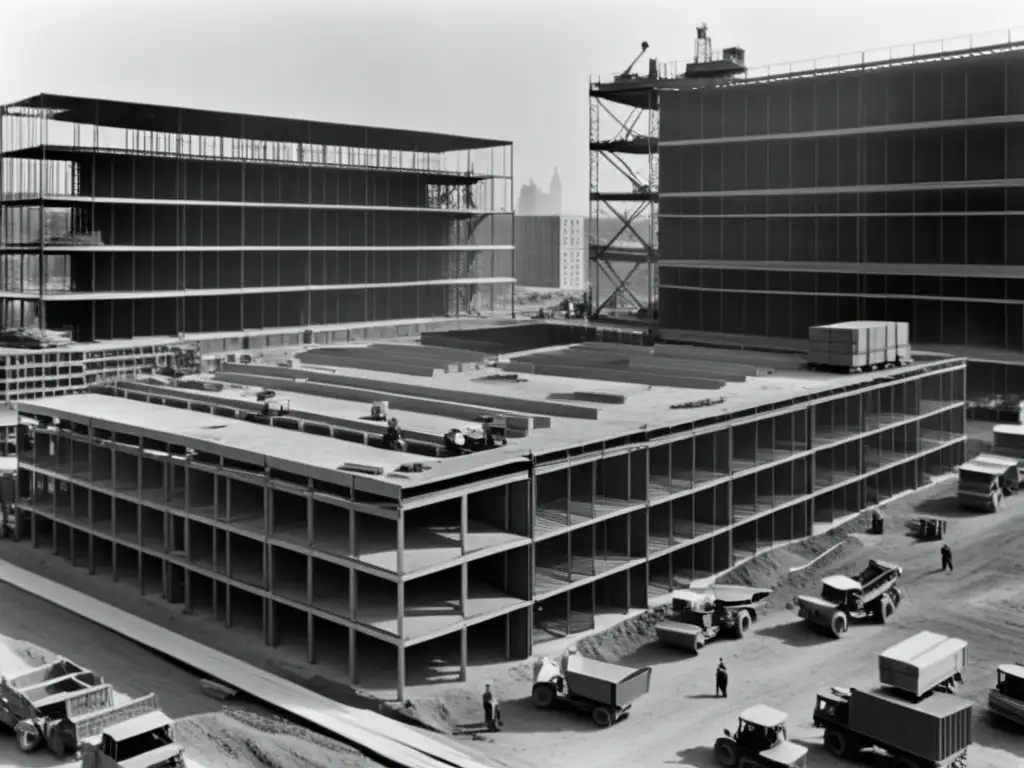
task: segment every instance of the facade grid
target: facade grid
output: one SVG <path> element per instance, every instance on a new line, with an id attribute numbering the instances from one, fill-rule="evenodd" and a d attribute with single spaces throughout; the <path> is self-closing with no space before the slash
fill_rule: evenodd
<path id="1" fill-rule="evenodd" d="M 728 81 L 700 82 L 661 94 L 660 181 L 661 324 L 666 331 L 696 331 L 805 339 L 809 325 L 856 319 L 909 321 L 914 346 L 964 354 L 971 363 L 970 392 L 1021 392 L 1024 386 L 1024 246 L 1024 53 L 1017 42 L 998 45 L 842 67 Z"/>
<path id="2" fill-rule="evenodd" d="M 507 142 L 446 135 L 50 95 L 42 95 L 0 108 L 0 298 L 4 328 L 35 327 L 68 332 L 76 342 L 132 338 L 230 338 L 252 333 L 295 336 L 338 327 L 510 311 L 512 302 L 512 227 L 488 227 L 487 232 L 509 232 L 507 241 L 482 240 L 477 231 L 483 220 L 511 217 L 512 146 Z"/>
<path id="3" fill-rule="evenodd" d="M 369 447 L 309 415 L 269 414 L 259 424 L 200 393 L 122 389 L 123 398 L 91 393 L 25 403 L 20 409 L 17 534 L 93 573 L 104 573 L 214 621 L 257 632 L 267 645 L 300 649 L 305 661 L 339 666 L 352 681 L 376 666 L 396 671 L 399 697 L 438 654 L 457 659 L 463 677 L 470 662 L 530 656 L 535 642 L 593 627 L 598 613 L 624 613 L 697 578 L 712 575 L 777 544 L 796 540 L 907 489 L 917 488 L 963 461 L 965 362 L 956 358 L 837 382 L 811 394 L 679 425 L 619 434 L 567 448 L 515 448 L 443 461 L 425 478 L 412 477 L 396 463 L 403 455 Z M 365 475 L 348 466 L 342 458 L 391 466 L 393 472 Z"/>

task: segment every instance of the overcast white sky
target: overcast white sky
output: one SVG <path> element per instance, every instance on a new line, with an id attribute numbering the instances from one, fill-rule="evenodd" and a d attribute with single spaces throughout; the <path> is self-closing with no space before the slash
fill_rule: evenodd
<path id="1" fill-rule="evenodd" d="M 461 133 L 515 141 L 516 189 L 531 177 L 545 187 L 556 164 L 561 171 L 566 212 L 587 211 L 588 75 L 623 70 L 646 39 L 653 55 L 664 61 L 691 59 L 695 24 L 708 22 L 716 49 L 737 44 L 746 48 L 748 65 L 754 66 L 1024 26 L 1024 0 L 519 0 L 0 0 L 0 104 L 45 92 Z"/>

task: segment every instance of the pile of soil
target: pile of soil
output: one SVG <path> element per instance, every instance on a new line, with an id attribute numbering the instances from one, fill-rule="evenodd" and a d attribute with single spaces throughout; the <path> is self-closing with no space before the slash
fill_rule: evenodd
<path id="1" fill-rule="evenodd" d="M 276 718 L 268 718 L 242 710 L 227 709 L 220 712 L 190 717 L 177 721 L 175 728 L 175 740 L 186 748 L 186 754 L 195 757 L 204 768 L 249 768 L 256 766 L 263 768 L 380 768 L 375 762 L 351 747 L 310 730 Z"/>

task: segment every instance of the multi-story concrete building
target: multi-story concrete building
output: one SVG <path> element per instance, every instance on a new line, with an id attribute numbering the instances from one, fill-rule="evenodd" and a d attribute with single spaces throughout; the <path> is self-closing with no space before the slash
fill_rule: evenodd
<path id="1" fill-rule="evenodd" d="M 562 215 L 516 215 L 514 228 L 515 258 L 515 277 L 517 285 L 525 287 L 583 291 L 586 281 L 586 221 L 584 216 Z"/>
<path id="2" fill-rule="evenodd" d="M 1024 170 L 1024 44 L 1004 34 L 999 41 L 975 35 L 971 51 L 948 45 L 906 47 L 906 56 L 862 57 L 846 66 L 835 60 L 811 68 L 779 67 L 730 80 L 679 80 L 660 94 L 660 319 L 665 333 L 705 331 L 805 340 L 809 325 L 843 320 L 880 318 L 910 322 L 914 344 L 968 357 L 971 392 L 1024 393 L 1024 195 L 1020 194 Z"/>
<path id="3" fill-rule="evenodd" d="M 439 658 L 462 670 L 477 660 L 529 656 L 535 642 L 594 626 L 596 615 L 646 607 L 652 598 L 782 543 L 805 537 L 896 493 L 918 487 L 963 460 L 964 438 L 964 359 L 942 359 L 884 372 L 842 376 L 808 372 L 800 356 L 738 352 L 692 348 L 594 347 L 520 357 L 508 370 L 528 372 L 519 380 L 477 369 L 470 352 L 402 344 L 317 352 L 316 369 L 232 364 L 216 375 L 221 391 L 130 381 L 95 392 L 28 402 L 21 405 L 18 533 L 95 573 L 102 572 L 215 621 L 259 633 L 266 643 L 347 672 L 351 680 L 380 667 L 395 672 L 400 696 L 410 676 Z M 465 456 L 443 457 L 442 436 L 452 427 L 495 413 L 507 414 L 508 444 Z M 410 453 L 382 450 L 383 423 L 367 419 L 371 401 L 386 401 L 404 430 Z M 498 328 L 479 338 L 495 349 L 502 343 Z M 268 388 L 277 394 L 270 402 L 257 396 Z"/>
<path id="4" fill-rule="evenodd" d="M 512 219 L 511 148 L 508 142 L 420 132 L 43 94 L 0 108 L 1 303 L 6 326 L 30 325 L 68 332 L 76 343 L 132 339 L 197 341 L 209 352 L 316 340 L 327 343 L 355 328 L 394 329 L 461 315 L 510 310 L 512 239 L 482 241 L 477 230 L 485 219 Z M 510 227 L 487 227 L 487 233 L 512 232 Z"/>
<path id="5" fill-rule="evenodd" d="M 586 254 L 588 246 L 585 217 L 562 215 L 560 223 L 559 267 L 559 288 L 568 291 L 584 291 L 587 283 L 588 265 Z"/>

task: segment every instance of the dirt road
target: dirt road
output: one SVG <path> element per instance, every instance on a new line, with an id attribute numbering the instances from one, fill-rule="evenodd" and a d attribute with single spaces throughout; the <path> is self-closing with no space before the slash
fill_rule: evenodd
<path id="1" fill-rule="evenodd" d="M 954 551 L 955 573 L 940 573 L 938 543 L 917 543 L 906 536 L 903 522 L 913 514 L 914 497 L 895 503 L 888 512 L 887 532 L 883 537 L 863 536 L 864 545 L 834 567 L 838 572 L 855 573 L 873 557 L 903 564 L 906 599 L 890 625 L 854 625 L 843 641 L 828 640 L 804 629 L 793 612 L 784 611 L 760 621 L 754 634 L 741 642 L 725 640 L 707 646 L 696 659 L 650 645 L 622 661 L 633 666 L 654 666 L 651 694 L 638 702 L 630 718 L 602 732 L 577 715 L 536 711 L 528 702 L 526 684 L 518 692 L 522 699 L 502 701 L 506 729 L 481 748 L 496 755 L 511 755 L 535 765 L 586 766 L 593 768 L 669 765 L 709 768 L 714 765 L 710 748 L 723 728 L 735 729 L 737 713 L 748 706 L 763 702 L 790 713 L 789 737 L 810 747 L 809 764 L 821 768 L 855 765 L 829 757 L 820 747 L 821 733 L 810 726 L 816 691 L 829 685 L 850 686 L 877 684 L 877 653 L 924 628 L 957 636 L 970 642 L 965 695 L 975 702 L 975 746 L 971 748 L 970 768 L 1024 768 L 1024 733 L 1009 733 L 991 728 L 983 712 L 988 690 L 994 683 L 994 666 L 1024 657 L 1024 496 L 1012 497 L 1002 513 L 990 516 L 963 515 L 941 500 L 953 491 L 950 483 L 929 492 L 928 514 L 950 518 L 948 540 Z M 721 656 L 730 669 L 730 698 L 714 699 L 714 669 Z M 883 759 L 860 765 L 885 765 Z"/>

